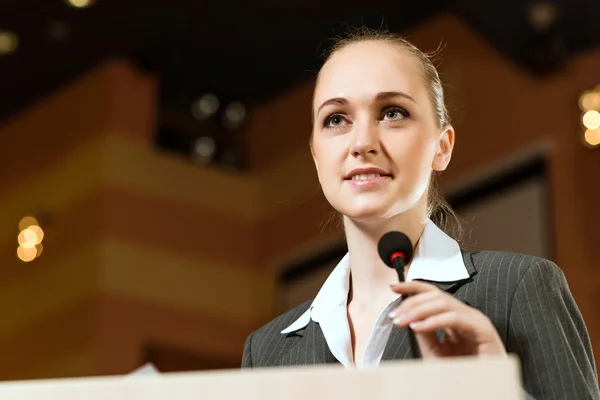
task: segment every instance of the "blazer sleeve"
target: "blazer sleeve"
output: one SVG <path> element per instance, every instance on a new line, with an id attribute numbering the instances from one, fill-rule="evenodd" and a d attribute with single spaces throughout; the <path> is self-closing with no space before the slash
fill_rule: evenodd
<path id="1" fill-rule="evenodd" d="M 589 336 L 581 314 L 569 289 L 564 274 L 553 262 L 539 259 L 523 275 L 516 289 L 510 306 L 508 331 L 507 350 L 518 355 L 521 362 L 524 388 L 531 398 L 540 400 L 553 399 L 600 399 L 597 373 Z"/>
<path id="2" fill-rule="evenodd" d="M 251 346 L 252 338 L 254 334 L 254 332 L 248 336 L 248 337 L 245 342 L 243 351 L 242 362 L 242 368 L 252 368 L 253 366 L 252 361 Z"/>

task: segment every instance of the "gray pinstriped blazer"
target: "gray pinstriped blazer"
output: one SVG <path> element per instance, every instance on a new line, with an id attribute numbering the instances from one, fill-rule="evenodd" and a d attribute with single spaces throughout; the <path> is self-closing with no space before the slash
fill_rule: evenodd
<path id="1" fill-rule="evenodd" d="M 554 263 L 540 258 L 513 253 L 488 251 L 473 253 L 463 251 L 463 256 L 470 278 L 452 283 L 432 283 L 487 315 L 495 326 L 508 352 L 516 354 L 521 360 L 524 389 L 535 399 L 600 399 L 597 373 L 589 336 L 581 314 L 569 289 L 563 273 Z M 331 353 L 319 325 L 312 320 L 303 330 L 285 335 L 280 333 L 311 306 L 309 301 L 276 318 L 251 334 L 245 342 L 242 367 L 247 368 L 283 366 L 295 366 L 338 362 Z M 407 330 L 393 327 L 381 360 L 400 360 L 408 358 L 410 349 Z"/>

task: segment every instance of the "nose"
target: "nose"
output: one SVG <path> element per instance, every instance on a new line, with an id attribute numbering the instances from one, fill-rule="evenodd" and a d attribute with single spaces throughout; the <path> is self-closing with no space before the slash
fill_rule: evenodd
<path id="1" fill-rule="evenodd" d="M 356 126 L 355 133 L 352 145 L 350 149 L 352 156 L 357 157 L 363 157 L 374 156 L 380 153 L 381 149 L 379 136 L 377 132 L 377 128 L 373 126 L 364 126 L 360 127 Z"/>

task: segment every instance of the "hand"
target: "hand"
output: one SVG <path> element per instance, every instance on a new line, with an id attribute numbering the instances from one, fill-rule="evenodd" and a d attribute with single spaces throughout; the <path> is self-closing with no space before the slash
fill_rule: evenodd
<path id="1" fill-rule="evenodd" d="M 415 281 L 391 285 L 392 290 L 400 294 L 411 296 L 403 300 L 399 306 L 389 314 L 397 327 L 405 327 L 410 326 L 415 334 L 423 357 L 441 357 L 487 355 L 506 355 L 506 350 L 495 328 L 489 319 L 478 310 L 465 304 L 447 293 L 428 283 Z M 444 342 L 440 343 L 436 334 L 438 328 L 445 332 Z"/>

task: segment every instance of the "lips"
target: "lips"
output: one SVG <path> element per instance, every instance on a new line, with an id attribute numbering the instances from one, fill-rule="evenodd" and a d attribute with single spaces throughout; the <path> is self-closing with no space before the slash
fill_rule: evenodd
<path id="1" fill-rule="evenodd" d="M 351 178 L 351 180 L 355 181 L 360 180 L 365 180 L 374 178 L 378 178 L 382 176 L 383 175 L 376 173 L 372 173 L 374 174 L 365 174 L 353 175 Z"/>
<path id="2" fill-rule="evenodd" d="M 354 169 L 346 176 L 345 180 L 361 181 L 383 177 L 391 177 L 391 174 L 381 169 L 377 168 L 362 168 L 358 169 Z"/>

